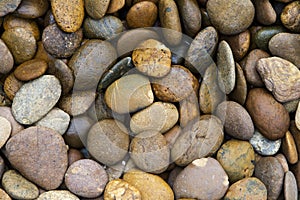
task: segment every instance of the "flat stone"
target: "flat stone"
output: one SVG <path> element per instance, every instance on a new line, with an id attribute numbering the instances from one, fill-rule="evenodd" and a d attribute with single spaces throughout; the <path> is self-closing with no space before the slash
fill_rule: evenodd
<path id="1" fill-rule="evenodd" d="M 81 200 L 73 194 L 67 190 L 51 190 L 53 191 L 48 191 L 41 194 L 37 199 L 38 200 L 56 200 L 60 199 L 69 200 Z"/>
<path id="2" fill-rule="evenodd" d="M 95 19 L 101 19 L 105 14 L 108 8 L 110 1 L 110 0 L 86 0 L 84 1 L 85 5 L 85 9 L 88 15 Z"/>
<path id="3" fill-rule="evenodd" d="M 289 171 L 285 173 L 284 183 L 283 188 L 284 186 L 284 196 L 286 200 L 297 200 L 298 198 L 298 189 L 296 179 L 294 175 L 291 171 Z"/>
<path id="4" fill-rule="evenodd" d="M 32 126 L 28 128 L 21 131 L 17 134 L 9 139 L 5 146 L 6 150 L 7 157 L 9 161 L 14 167 L 17 170 L 26 178 L 34 183 L 47 190 L 52 190 L 58 188 L 61 184 L 68 164 L 67 151 L 67 147 L 61 135 L 55 131 L 51 129 L 43 127 Z"/>
<path id="5" fill-rule="evenodd" d="M 11 134 L 12 128 L 10 121 L 4 117 L 0 117 L 0 128 L 1 126 L 0 133 L 0 147 L 1 149 L 9 138 Z"/>
<path id="6" fill-rule="evenodd" d="M 13 170 L 9 170 L 4 173 L 4 174 L 2 178 L 2 185 L 6 192 L 12 197 L 16 199 L 34 199 L 38 197 L 39 193 L 38 187 L 34 185 L 34 184 L 27 180 L 20 174 L 17 171 Z"/>
<path id="7" fill-rule="evenodd" d="M 230 100 L 232 100 L 242 105 L 244 105 L 245 101 L 246 101 L 247 95 L 248 90 L 247 83 L 243 70 L 237 62 L 235 65 L 236 78 L 236 82 L 235 86 L 233 90 L 229 95 Z"/>
<path id="8" fill-rule="evenodd" d="M 107 200 L 113 200 L 117 198 L 125 198 L 129 199 L 140 200 L 142 199 L 140 191 L 135 187 L 127 182 L 121 179 L 117 179 L 109 182 L 106 186 L 104 193 L 104 198 Z"/>
<path id="9" fill-rule="evenodd" d="M 12 55 L 6 44 L 5 44 L 3 40 L 0 39 L 0 71 L 1 74 L 5 74 L 9 73 L 12 69 L 14 64 L 14 60 Z"/>
<path id="10" fill-rule="evenodd" d="M 11 134 L 12 136 L 16 134 L 20 131 L 24 129 L 24 127 L 16 121 L 13 115 L 10 107 L 4 106 L 0 106 L 0 116 L 6 119 L 10 122 L 11 128 Z"/>
<path id="11" fill-rule="evenodd" d="M 31 82 L 24 84 L 17 93 L 13 101 L 12 108 L 12 112 L 15 118 L 19 123 L 29 125 L 34 123 L 40 119 L 48 113 L 55 105 L 58 101 L 60 97 L 61 93 L 61 86 L 58 79 L 51 75 L 45 75 Z"/>
<path id="12" fill-rule="evenodd" d="M 290 164 L 294 164 L 298 162 L 298 156 L 297 149 L 293 135 L 289 132 L 291 131 L 287 131 L 284 138 L 283 137 L 282 144 L 282 151 L 285 156 Z"/>
<path id="13" fill-rule="evenodd" d="M 274 155 L 278 152 L 281 146 L 281 139 L 275 140 L 270 140 L 265 137 L 257 130 L 255 130 L 253 137 L 249 140 L 255 151 L 261 155 L 265 156 L 269 156 Z"/>
<path id="14" fill-rule="evenodd" d="M 36 123 L 34 124 L 37 126 L 41 126 L 50 128 L 56 131 L 62 135 L 65 133 L 69 125 L 70 120 L 70 116 L 65 112 L 62 110 L 58 108 L 54 108 L 46 114 L 43 118 Z"/>
<path id="15" fill-rule="evenodd" d="M 24 62 L 20 65 L 14 70 L 14 74 L 17 79 L 21 81 L 28 81 L 33 80 L 43 75 L 46 71 L 48 67 L 48 65 L 44 60 L 40 59 L 31 59 L 33 60 L 26 61 Z"/>
<path id="16" fill-rule="evenodd" d="M 295 65 L 288 61 L 278 57 L 272 57 L 268 58 L 264 58 L 259 60 L 256 67 L 267 89 L 272 92 L 274 96 L 277 100 L 281 102 L 285 102 L 293 100 L 300 98 L 300 71 Z"/>
<path id="17" fill-rule="evenodd" d="M 207 10 L 210 20 L 215 27 L 223 34 L 228 35 L 232 35 L 237 34 L 244 31 L 252 24 L 254 17 L 255 11 L 254 6 L 250 0 L 243 1 L 235 0 L 229 2 L 225 0 L 209 0 L 207 3 Z"/>
<path id="18" fill-rule="evenodd" d="M 0 17 L 7 15 L 7 14 L 12 12 L 15 11 L 21 2 L 23 0 L 3 0 L 5 1 L 1 1 L 0 6 Z"/>

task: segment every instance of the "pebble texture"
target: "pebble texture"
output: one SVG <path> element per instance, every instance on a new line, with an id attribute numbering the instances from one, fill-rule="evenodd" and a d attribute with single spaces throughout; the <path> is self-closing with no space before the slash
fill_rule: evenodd
<path id="1" fill-rule="evenodd" d="M 13 57 L 10 51 L 7 46 L 4 42 L 4 41 L 0 39 L 0 61 L 1 65 L 0 69 L 0 73 L 5 74 L 9 72 L 13 67 L 14 62 Z"/>
<path id="2" fill-rule="evenodd" d="M 31 82 L 24 84 L 17 93 L 13 101 L 12 108 L 12 112 L 15 118 L 19 123 L 28 125 L 32 124 L 40 119 L 50 111 L 55 105 L 58 101 L 60 97 L 61 93 L 61 86 L 58 79 L 51 75 L 45 75 Z"/>
<path id="3" fill-rule="evenodd" d="M 45 192 L 40 195 L 37 199 L 38 200 L 56 200 L 60 199 L 69 200 L 80 200 L 80 199 L 70 192 L 66 190 L 53 190 L 51 191 Z"/>
<path id="4" fill-rule="evenodd" d="M 14 75 L 18 80 L 23 81 L 28 81 L 33 80 L 43 75 L 46 71 L 48 67 L 48 65 L 44 60 L 40 59 L 33 59 L 28 61 L 27 61 L 18 66 L 14 71 Z"/>
<path id="5" fill-rule="evenodd" d="M 256 129 L 253 136 L 249 141 L 255 150 L 255 151 L 261 155 L 266 156 L 275 155 L 279 150 L 281 146 L 281 139 L 275 140 L 270 140 L 265 137 L 257 130 Z"/>
<path id="6" fill-rule="evenodd" d="M 127 182 L 121 179 L 117 179 L 109 182 L 106 187 L 104 193 L 104 199 L 108 200 L 121 199 L 128 199 L 141 200 L 141 194 L 139 190 L 135 187 Z"/>
<path id="7" fill-rule="evenodd" d="M 111 0 L 85 0 L 84 2 L 86 11 L 88 15 L 95 19 L 101 19 L 105 14 L 108 8 L 110 1 Z"/>
<path id="8" fill-rule="evenodd" d="M 21 2 L 23 0 L 4 0 L 0 2 L 0 17 L 7 15 L 7 14 L 12 12 L 15 11 Z"/>

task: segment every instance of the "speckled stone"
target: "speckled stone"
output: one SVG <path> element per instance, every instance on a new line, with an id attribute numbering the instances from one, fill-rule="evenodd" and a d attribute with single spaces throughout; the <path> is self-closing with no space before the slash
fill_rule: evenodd
<path id="1" fill-rule="evenodd" d="M 281 21 L 285 27 L 294 32 L 300 33 L 300 20 L 299 16 L 300 8 L 300 2 L 298 1 L 294 1 L 285 6 L 280 16 Z"/>
<path id="2" fill-rule="evenodd" d="M 69 200 L 81 200 L 73 194 L 67 190 L 51 190 L 53 191 L 48 191 L 41 194 L 37 199 L 38 200 L 56 200 L 60 199 Z"/>
<path id="3" fill-rule="evenodd" d="M 95 19 L 101 19 L 105 14 L 108 8 L 110 1 L 111 0 L 86 0 L 84 1 L 85 5 L 85 9 L 88 15 Z"/>
<path id="4" fill-rule="evenodd" d="M 294 175 L 291 171 L 289 171 L 285 173 L 284 183 L 283 188 L 284 186 L 284 194 L 285 200 L 297 200 L 298 198 L 298 189 L 296 179 Z"/>
<path id="5" fill-rule="evenodd" d="M 27 180 L 20 174 L 17 171 L 13 170 L 9 170 L 4 173 L 4 174 L 2 178 L 2 185 L 5 190 L 12 198 L 19 199 L 34 199 L 38 197 L 39 193 L 38 187 L 34 185 L 34 184 Z"/>
<path id="6" fill-rule="evenodd" d="M 28 124 L 26 125 L 32 124 L 40 119 L 48 113 L 55 105 L 59 99 L 61 94 L 61 86 L 58 79 L 51 75 L 45 75 L 31 82 L 24 84 L 17 93 L 13 101 L 12 108 L 12 112 L 17 121 L 22 124 Z"/>
<path id="7" fill-rule="evenodd" d="M 208 14 L 213 25 L 223 34 L 228 35 L 232 35 L 237 34 L 246 30 L 251 24 L 254 18 L 255 11 L 254 6 L 250 0 L 238 1 L 240 0 L 234 0 L 229 2 L 225 0 L 209 0 L 206 5 Z"/>
<path id="8" fill-rule="evenodd" d="M 20 131 L 24 129 L 24 127 L 16 121 L 13 115 L 10 107 L 4 106 L 0 106 L 0 116 L 3 117 L 9 121 L 11 126 L 11 135 L 15 135 L 16 134 Z"/>
<path id="9" fill-rule="evenodd" d="M 14 60 L 12 55 L 6 44 L 5 44 L 3 40 L 0 39 L 0 61 L 1 65 L 0 68 L 0 72 L 1 74 L 5 74 L 9 73 L 12 69 L 14 64 Z"/>
<path id="10" fill-rule="evenodd" d="M 1 126 L 0 133 L 0 148 L 2 148 L 10 136 L 11 135 L 12 127 L 10 121 L 4 117 L 1 117 L 0 115 L 0 128 Z"/>
<path id="11" fill-rule="evenodd" d="M 255 130 L 253 137 L 249 140 L 255 151 L 261 155 L 265 156 L 269 156 L 274 155 L 278 152 L 281 146 L 281 139 L 275 140 L 270 140 L 265 137 L 257 130 Z"/>
<path id="12" fill-rule="evenodd" d="M 218 161 L 213 158 L 209 157 L 207 158 L 203 158 L 195 160 L 181 171 L 176 178 L 173 187 L 174 192 L 177 199 L 182 197 L 200 199 L 221 199 L 226 192 L 229 186 L 228 176 Z"/>
<path id="13" fill-rule="evenodd" d="M 129 199 L 140 200 L 142 199 L 140 191 L 135 187 L 127 182 L 121 179 L 117 179 L 109 182 L 106 187 L 104 193 L 104 199 L 107 200 L 122 199 L 122 198 Z"/>
<path id="14" fill-rule="evenodd" d="M 0 2 L 0 17 L 7 15 L 7 14 L 12 12 L 15 11 L 21 2 L 23 0 L 5 0 Z"/>
<path id="15" fill-rule="evenodd" d="M 35 124 L 35 125 L 40 126 L 51 128 L 56 131 L 62 135 L 65 133 L 69 125 L 70 120 L 70 116 L 65 112 L 62 110 L 58 108 L 54 108 L 46 114 L 43 118 L 36 123 Z"/>

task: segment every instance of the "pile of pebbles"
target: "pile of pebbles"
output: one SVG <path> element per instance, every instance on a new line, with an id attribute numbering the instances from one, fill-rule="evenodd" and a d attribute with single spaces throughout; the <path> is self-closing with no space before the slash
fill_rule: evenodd
<path id="1" fill-rule="evenodd" d="M 0 179 L 0 199 L 77 200 L 82 199 L 133 200 L 254 199 L 276 199 L 297 200 L 300 185 L 300 0 L 85 0 L 0 0 Z"/>

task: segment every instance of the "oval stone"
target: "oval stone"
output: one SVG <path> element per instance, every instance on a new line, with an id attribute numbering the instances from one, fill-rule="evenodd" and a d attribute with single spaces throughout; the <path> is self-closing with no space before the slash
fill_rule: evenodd
<path id="1" fill-rule="evenodd" d="M 29 181 L 24 178 L 21 174 L 14 170 L 8 170 L 3 174 L 2 181 L 2 185 L 6 192 L 12 197 L 16 199 L 34 199 L 38 197 L 39 193 L 39 191 L 37 187 Z"/>
<path id="2" fill-rule="evenodd" d="M 0 73 L 2 74 L 6 74 L 12 70 L 14 64 L 14 60 L 12 55 L 10 51 L 6 45 L 3 40 L 0 39 Z"/>
<path id="3" fill-rule="evenodd" d="M 17 134 L 9 139 L 5 146 L 8 160 L 14 167 L 17 170 L 26 178 L 34 183 L 47 190 L 52 190 L 58 188 L 63 181 L 63 178 L 68 164 L 67 151 L 67 147 L 61 135 L 55 131 L 51 129 L 43 127 L 32 126 L 19 132 L 21 134 Z"/>
<path id="4" fill-rule="evenodd" d="M 276 22 L 276 13 L 272 5 L 269 0 L 255 0 L 253 1 L 255 8 L 255 12 L 257 21 L 262 24 L 265 25 L 270 25 Z"/>
<path id="5" fill-rule="evenodd" d="M 46 71 L 48 67 L 48 65 L 45 60 L 39 59 L 31 59 L 33 60 L 26 61 L 24 62 L 15 69 L 14 74 L 14 75 L 18 80 L 23 81 L 29 81 L 37 78 L 43 75 Z"/>
<path id="6" fill-rule="evenodd" d="M 257 153 L 261 154 L 259 155 L 268 156 L 275 155 L 279 150 L 281 146 L 281 139 L 275 140 L 270 140 L 265 137 L 257 130 L 256 129 L 253 136 L 249 141 Z"/>
<path id="7" fill-rule="evenodd" d="M 12 112 L 14 116 L 19 123 L 29 125 L 34 123 L 40 119 L 48 113 L 55 105 L 58 101 L 60 97 L 61 93 L 61 86 L 58 79 L 51 75 L 45 75 L 31 82 L 24 84 L 17 93 L 13 101 L 12 108 Z"/>
<path id="8" fill-rule="evenodd" d="M 105 14 L 108 8 L 110 1 L 111 0 L 86 0 L 84 1 L 85 9 L 88 15 L 95 19 L 101 19 Z"/>
<path id="9" fill-rule="evenodd" d="M 58 25 L 63 31 L 68 32 L 75 32 L 80 28 L 84 18 L 84 0 L 72 0 L 68 1 L 60 0 L 55 0 L 51 1 L 51 6 L 52 12 Z"/>
<path id="10" fill-rule="evenodd" d="M 296 179 L 294 175 L 291 171 L 289 171 L 285 173 L 284 184 L 284 194 L 285 200 L 294 200 L 298 199 L 298 189 Z"/>
<path id="11" fill-rule="evenodd" d="M 253 42 L 256 44 L 258 48 L 262 50 L 266 51 L 270 50 L 268 48 L 268 44 L 271 38 L 277 34 L 283 32 L 287 31 L 286 30 L 283 26 L 266 26 L 261 28 L 257 31 L 257 32 L 252 35 L 254 35 Z"/>
<path id="12" fill-rule="evenodd" d="M 281 21 L 283 25 L 291 31 L 299 33 L 300 31 L 300 19 L 299 15 L 300 11 L 300 2 L 298 1 L 294 1 L 285 6 L 280 16 Z"/>
<path id="13" fill-rule="evenodd" d="M 81 200 L 73 194 L 67 190 L 51 190 L 53 191 L 48 191 L 41 194 L 37 199 L 38 200 L 56 200 L 60 199 L 69 200 Z"/>
<path id="14" fill-rule="evenodd" d="M 236 82 L 235 86 L 233 90 L 229 95 L 229 99 L 234 101 L 242 105 L 244 105 L 245 101 L 246 101 L 247 95 L 248 90 L 247 83 L 244 73 L 243 69 L 241 67 L 237 62 L 235 65 L 236 78 Z"/>
<path id="15" fill-rule="evenodd" d="M 296 164 L 298 161 L 298 156 L 297 149 L 294 138 L 290 131 L 287 131 L 282 141 L 282 151 L 285 156 L 290 164 Z"/>
<path id="16" fill-rule="evenodd" d="M 0 128 L 1 126 L 0 133 L 0 147 L 1 149 L 9 138 L 11 134 L 12 128 L 10 121 L 4 117 L 0 117 Z"/>
<path id="17" fill-rule="evenodd" d="M 15 11 L 21 2 L 23 0 L 4 0 L 0 2 L 0 17 L 7 15 L 7 14 L 12 12 Z"/>
<path id="18" fill-rule="evenodd" d="M 118 11 L 122 8 L 123 8 L 125 4 L 125 0 L 110 0 L 110 2 L 107 10 L 106 13 L 110 14 L 114 13 Z"/>

